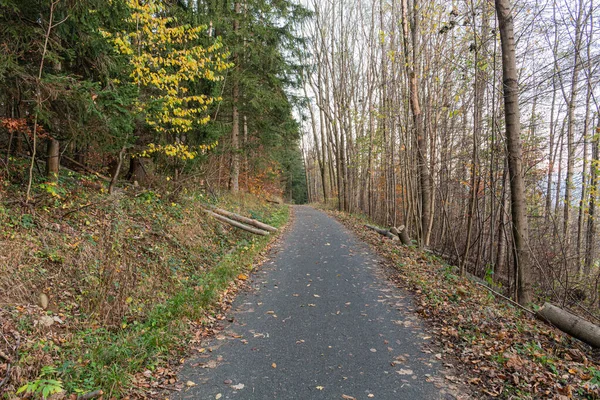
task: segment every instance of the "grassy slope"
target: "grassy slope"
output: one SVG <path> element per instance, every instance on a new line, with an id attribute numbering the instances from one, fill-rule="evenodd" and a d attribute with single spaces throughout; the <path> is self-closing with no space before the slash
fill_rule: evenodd
<path id="1" fill-rule="evenodd" d="M 484 289 L 457 275 L 456 269 L 435 256 L 417 249 L 401 246 L 364 227 L 366 217 L 330 211 L 333 215 L 390 261 L 393 268 L 392 280 L 415 293 L 418 313 L 430 323 L 431 331 L 440 347 L 440 352 L 437 357 L 454 364 L 460 374 L 445 376 L 449 383 L 468 387 L 478 393 L 477 397 L 522 399 L 535 398 L 550 399 L 587 398 L 600 399 L 600 361 L 598 354 L 585 345 L 523 312 Z"/>
<path id="2" fill-rule="evenodd" d="M 10 379 L 0 390 L 1 398 L 12 398 L 20 386 L 39 383 L 38 388 L 63 388 L 67 394 L 102 389 L 108 397 L 120 398 L 127 394 L 156 392 L 162 385 L 174 382 L 174 366 L 185 352 L 190 339 L 205 334 L 212 320 L 220 318 L 217 307 L 235 287 L 234 281 L 242 279 L 273 238 L 256 236 L 221 225 L 207 217 L 201 210 L 201 203 L 211 202 L 233 211 L 248 215 L 280 227 L 288 220 L 288 207 L 271 205 L 252 196 L 207 198 L 201 193 L 185 193 L 172 200 L 162 197 L 158 193 L 131 188 L 112 196 L 102 193 L 101 185 L 90 177 L 70 173 L 63 177 L 57 186 L 35 185 L 35 200 L 33 206 L 14 201 L 19 187 L 5 183 L 0 189 L 0 279 L 0 383 L 7 374 L 8 364 L 12 365 Z M 46 311 L 39 306 L 42 293 L 50 300 Z"/>

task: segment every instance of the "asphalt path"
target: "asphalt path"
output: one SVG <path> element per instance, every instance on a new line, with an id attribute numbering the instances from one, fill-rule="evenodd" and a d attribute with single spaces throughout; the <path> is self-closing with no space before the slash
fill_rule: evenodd
<path id="1" fill-rule="evenodd" d="M 220 335 L 201 345 L 205 350 L 187 361 L 179 378 L 188 384 L 177 396 L 181 399 L 427 399 L 449 398 L 432 383 L 440 367 L 427 347 L 430 339 L 426 328 L 413 313 L 410 294 L 389 283 L 378 257 L 339 223 L 324 213 L 307 206 L 296 206 L 294 210 L 294 223 L 271 252 L 268 259 L 252 278 L 252 290 L 239 294 L 229 314 L 229 321 Z"/>

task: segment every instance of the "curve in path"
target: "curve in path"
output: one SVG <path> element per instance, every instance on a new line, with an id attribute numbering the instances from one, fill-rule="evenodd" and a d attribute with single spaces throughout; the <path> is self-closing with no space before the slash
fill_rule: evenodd
<path id="1" fill-rule="evenodd" d="M 411 313 L 411 296 L 387 281 L 377 256 L 336 221 L 325 214 L 307 206 L 296 206 L 295 219 L 290 229 L 271 253 L 270 258 L 253 278 L 252 291 L 238 295 L 230 314 L 231 323 L 219 335 L 204 346 L 208 351 L 188 361 L 179 378 L 197 384 L 179 393 L 181 399 L 433 399 L 441 397 L 440 391 L 430 382 L 437 371 L 436 361 L 421 349 L 429 338 L 418 318 Z"/>

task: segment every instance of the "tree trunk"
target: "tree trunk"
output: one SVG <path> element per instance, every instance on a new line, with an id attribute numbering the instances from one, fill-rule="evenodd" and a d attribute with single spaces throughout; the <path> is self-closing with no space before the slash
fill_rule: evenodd
<path id="1" fill-rule="evenodd" d="M 231 219 L 236 220 L 245 224 L 254 226 L 260 229 L 271 232 L 276 232 L 277 228 L 267 224 L 261 222 L 255 219 L 250 218 L 231 212 L 218 208 L 211 206 L 212 211 L 218 214 L 220 214 Z"/>
<path id="2" fill-rule="evenodd" d="M 430 201 L 431 197 L 431 191 L 427 157 L 427 143 L 419 97 L 419 92 L 418 67 L 417 63 L 419 55 L 418 51 L 419 13 L 418 1 L 414 0 L 412 5 L 411 34 L 412 59 L 410 60 L 408 73 L 409 77 L 409 98 L 410 106 L 413 117 L 413 122 L 416 141 L 417 166 L 418 174 L 418 196 L 420 207 L 420 215 L 419 222 L 421 235 L 420 236 L 420 246 L 427 246 L 428 244 L 431 207 Z M 407 7 L 407 1 L 403 0 L 403 29 L 406 37 L 408 32 Z"/>
<path id="3" fill-rule="evenodd" d="M 413 244 L 412 243 L 409 236 L 408 235 L 406 227 L 403 225 L 400 226 L 391 228 L 390 231 L 393 234 L 399 237 L 403 245 L 409 246 Z"/>
<path id="4" fill-rule="evenodd" d="M 584 264 L 584 277 L 588 277 L 594 264 L 596 227 L 595 223 L 596 211 L 595 212 L 597 192 L 598 194 L 600 190 L 598 173 L 599 163 L 600 117 L 599 115 L 598 126 L 592 140 L 591 160 L 590 161 L 590 183 L 589 208 L 587 220 L 586 242 Z"/>
<path id="5" fill-rule="evenodd" d="M 503 88 L 505 109 L 507 153 L 510 178 L 511 198 L 511 210 L 513 222 L 513 233 L 518 276 L 516 277 L 517 289 L 517 301 L 523 305 L 533 302 L 533 295 L 531 259 L 529 247 L 529 231 L 526 211 L 525 190 L 522 161 L 522 148 L 520 136 L 520 121 L 518 75 L 518 71 L 516 67 L 516 56 L 514 32 L 514 23 L 509 0 L 495 0 L 497 14 L 501 39 L 503 76 Z"/>
<path id="6" fill-rule="evenodd" d="M 130 156 L 130 161 L 129 170 L 127 176 L 128 179 L 133 182 L 137 182 L 138 184 L 142 184 L 145 180 L 146 173 L 141 160 L 139 157 Z"/>
<path id="7" fill-rule="evenodd" d="M 390 232 L 390 230 L 383 229 L 370 225 L 366 224 L 365 227 L 375 231 L 383 236 L 388 238 L 392 240 L 399 240 L 399 237 Z"/>
<path id="8" fill-rule="evenodd" d="M 595 348 L 600 348 L 600 327 L 585 320 L 569 312 L 555 306 L 549 303 L 545 303 L 537 312 L 538 317 L 550 323 L 562 331 L 590 345 Z"/>
<path id="9" fill-rule="evenodd" d="M 574 131 L 575 127 L 575 114 L 576 100 L 578 92 L 578 82 L 579 72 L 581 67 L 580 62 L 581 34 L 581 23 L 583 12 L 583 1 L 580 0 L 578 15 L 576 23 L 573 71 L 572 76 L 570 97 L 568 101 L 568 106 L 567 145 L 567 166 L 565 186 L 564 207 L 563 232 L 563 238 L 567 248 L 569 247 L 571 240 L 570 236 L 571 212 L 570 213 L 573 187 L 573 180 L 575 157 Z"/>
<path id="10" fill-rule="evenodd" d="M 47 145 L 47 154 L 46 171 L 46 175 L 49 181 L 56 182 L 58 181 L 59 168 L 60 162 L 60 145 L 59 141 L 53 138 L 49 138 Z"/>
<path id="11" fill-rule="evenodd" d="M 261 229 L 255 228 L 223 216 L 207 210 L 204 210 L 207 214 L 222 222 L 224 222 L 230 225 L 249 232 L 255 234 L 265 236 L 269 235 L 269 232 Z"/>
<path id="12" fill-rule="evenodd" d="M 126 148 L 124 145 L 119 152 L 118 160 L 113 172 L 112 173 L 111 179 L 109 185 L 108 192 L 109 194 L 113 194 L 115 186 L 119 176 L 122 167 L 124 156 L 124 155 Z"/>
<path id="13" fill-rule="evenodd" d="M 239 84 L 238 77 L 234 75 L 233 79 L 232 98 L 232 122 L 231 145 L 231 166 L 229 186 L 230 191 L 234 193 L 239 191 L 240 159 L 239 133 L 240 129 L 239 118 L 239 111 L 238 106 L 240 93 L 239 92 Z M 239 24 L 240 2 L 235 2 L 235 13 L 233 25 L 234 32 L 239 32 Z M 234 58 L 235 59 L 236 71 L 239 70 L 239 54 L 236 54 Z"/>

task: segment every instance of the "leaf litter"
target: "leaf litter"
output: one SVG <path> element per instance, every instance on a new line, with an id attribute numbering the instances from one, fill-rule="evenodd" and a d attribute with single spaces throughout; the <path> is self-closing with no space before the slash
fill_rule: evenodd
<path id="1" fill-rule="evenodd" d="M 559 399 L 600 398 L 600 356 L 586 345 L 516 309 L 511 305 L 495 297 L 486 290 L 459 276 L 454 269 L 435 256 L 418 249 L 400 246 L 391 241 L 364 229 L 364 220 L 338 212 L 326 210 L 368 243 L 386 260 L 388 278 L 397 285 L 413 292 L 415 312 L 427 321 L 435 349 L 423 351 L 432 354 L 432 361 L 441 362 L 450 369 L 444 377 L 447 381 L 489 398 L 554 398 Z M 401 369 L 396 373 L 408 375 L 408 370 Z M 408 327 L 414 325 L 397 321 L 400 325 Z"/>

